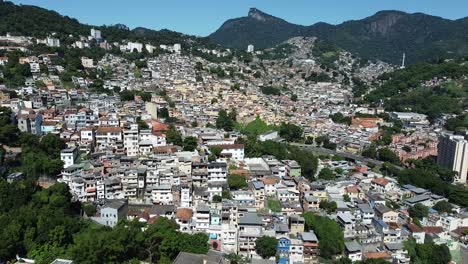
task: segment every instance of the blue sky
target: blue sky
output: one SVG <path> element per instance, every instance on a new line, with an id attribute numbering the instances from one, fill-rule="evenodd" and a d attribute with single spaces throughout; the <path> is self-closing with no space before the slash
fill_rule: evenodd
<path id="1" fill-rule="evenodd" d="M 84 23 L 96 25 L 123 23 L 132 28 L 139 26 L 155 29 L 165 28 L 189 34 L 205 36 L 213 32 L 227 19 L 237 17 L 246 16 L 250 7 L 255 7 L 265 12 L 297 24 L 310 25 L 319 22 L 326 22 L 334 24 L 353 19 L 360 19 L 371 15 L 380 10 L 399 10 L 409 12 L 420 12 L 452 19 L 456 19 L 468 16 L 468 0 L 328 0 L 179 0 L 134 0 L 130 1 L 120 0 L 13 0 L 14 3 L 21 4 L 37 5 L 76 18 Z"/>

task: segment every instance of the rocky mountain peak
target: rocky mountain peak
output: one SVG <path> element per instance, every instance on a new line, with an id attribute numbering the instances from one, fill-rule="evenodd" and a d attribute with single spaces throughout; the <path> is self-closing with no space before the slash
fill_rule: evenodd
<path id="1" fill-rule="evenodd" d="M 257 20 L 261 21 L 265 21 L 271 16 L 261 11 L 256 8 L 250 8 L 249 12 L 248 13 L 248 17 L 250 17 Z"/>

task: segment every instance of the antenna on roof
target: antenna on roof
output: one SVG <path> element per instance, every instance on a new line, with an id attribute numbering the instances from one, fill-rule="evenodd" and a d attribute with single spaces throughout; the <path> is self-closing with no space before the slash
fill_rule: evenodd
<path id="1" fill-rule="evenodd" d="M 405 57 L 406 57 L 405 53 L 403 53 L 402 60 L 401 70 L 402 69 L 406 68 L 405 67 Z"/>

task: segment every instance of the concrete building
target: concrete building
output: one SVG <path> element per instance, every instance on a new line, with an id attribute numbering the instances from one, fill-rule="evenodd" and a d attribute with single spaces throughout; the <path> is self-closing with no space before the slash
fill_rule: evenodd
<path id="1" fill-rule="evenodd" d="M 99 207 L 99 215 L 95 217 L 90 217 L 92 219 L 100 224 L 112 227 L 116 226 L 119 220 L 126 218 L 128 211 L 128 205 L 127 201 L 123 200 L 110 200 L 103 205 Z"/>
<path id="2" fill-rule="evenodd" d="M 64 163 L 64 168 L 66 168 L 75 164 L 75 160 L 77 159 L 78 155 L 78 148 L 76 147 L 72 147 L 74 148 L 69 148 L 62 150 L 60 155 L 61 157 L 61 159 Z"/>
<path id="3" fill-rule="evenodd" d="M 46 45 L 50 47 L 60 47 L 60 40 L 56 38 L 48 37 L 46 39 Z"/>
<path id="4" fill-rule="evenodd" d="M 467 183 L 468 169 L 468 142 L 463 136 L 447 134 L 443 134 L 439 139 L 438 150 L 438 155 L 437 160 L 438 164 L 454 171 L 458 174 L 455 177 L 454 181 L 460 183 Z"/>
<path id="5" fill-rule="evenodd" d="M 152 102 L 146 102 L 145 105 L 145 109 L 148 114 L 150 114 L 153 119 L 157 119 L 158 117 L 157 113 L 158 107 L 156 103 Z"/>
<path id="6" fill-rule="evenodd" d="M 179 53 L 181 52 L 181 44 L 176 43 L 176 44 L 173 45 L 173 48 L 174 52 Z"/>
<path id="7" fill-rule="evenodd" d="M 85 57 L 82 57 L 81 60 L 82 66 L 85 68 L 94 68 L 94 64 L 93 59 Z"/>
<path id="8" fill-rule="evenodd" d="M 92 28 L 90 34 L 92 38 L 93 36 L 93 38 L 98 40 L 102 38 L 101 35 L 101 31 L 99 30 L 95 30 L 97 29 Z"/>

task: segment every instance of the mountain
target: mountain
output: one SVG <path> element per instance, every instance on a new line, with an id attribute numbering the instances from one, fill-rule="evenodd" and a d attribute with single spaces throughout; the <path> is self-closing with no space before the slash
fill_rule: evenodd
<path id="1" fill-rule="evenodd" d="M 120 24 L 109 26 L 94 26 L 81 23 L 77 20 L 67 16 L 63 16 L 56 12 L 35 6 L 27 5 L 16 5 L 10 2 L 0 0 L 0 35 L 4 35 L 7 33 L 14 35 L 22 35 L 43 38 L 54 32 L 59 39 L 70 41 L 69 35 L 77 36 L 81 34 L 85 36 L 89 34 L 91 28 L 101 29 L 103 35 L 109 42 L 120 41 L 125 39 L 135 41 L 147 41 L 154 45 L 165 44 L 184 43 L 188 41 L 195 42 L 201 45 L 214 47 L 216 45 L 210 42 L 208 38 L 201 38 L 187 35 L 173 31 L 167 30 L 154 30 L 140 27 L 130 30 L 126 25 Z"/>
<path id="2" fill-rule="evenodd" d="M 296 25 L 265 13 L 252 7 L 247 16 L 226 21 L 218 30 L 208 37 L 214 41 L 228 47 L 245 49 L 249 43 L 259 48 L 270 48 L 294 36 L 313 36 L 332 42 L 341 48 L 357 54 L 365 59 L 380 59 L 388 62 L 399 63 L 404 52 L 409 63 L 425 60 L 443 58 L 463 54 L 468 54 L 468 18 L 456 20 L 451 20 L 420 13 L 409 14 L 401 11 L 381 11 L 369 17 L 359 20 L 348 21 L 338 25 L 333 25 L 321 22 L 310 26 Z"/>
<path id="3" fill-rule="evenodd" d="M 293 24 L 281 19 L 267 14 L 255 8 L 251 8 L 247 17 L 243 17 L 229 20 L 224 23 L 218 30 L 209 36 L 209 38 L 225 46 L 242 49 L 246 48 L 248 44 L 254 44 L 256 47 L 261 48 L 271 47 L 284 41 L 292 37 L 304 34 L 306 27 Z"/>

